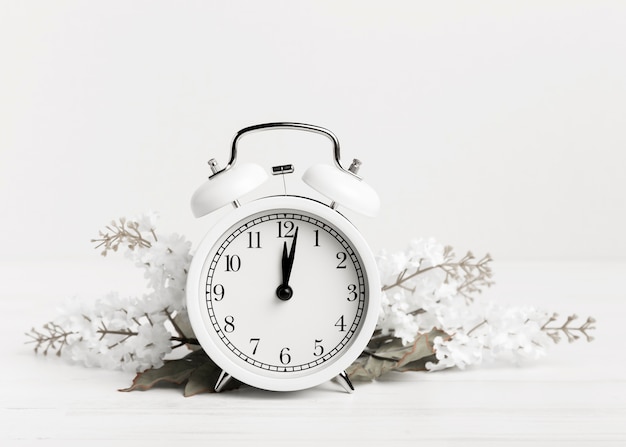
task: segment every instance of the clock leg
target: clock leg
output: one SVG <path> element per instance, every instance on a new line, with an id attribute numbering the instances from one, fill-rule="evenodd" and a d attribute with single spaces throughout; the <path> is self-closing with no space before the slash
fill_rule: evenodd
<path id="1" fill-rule="evenodd" d="M 215 392 L 221 392 L 221 391 L 224 387 L 232 378 L 233 377 L 224 371 L 222 371 L 214 387 Z"/>
<path id="2" fill-rule="evenodd" d="M 337 376 L 338 381 L 348 393 L 352 393 L 355 389 L 348 376 L 346 372 L 344 371 Z"/>

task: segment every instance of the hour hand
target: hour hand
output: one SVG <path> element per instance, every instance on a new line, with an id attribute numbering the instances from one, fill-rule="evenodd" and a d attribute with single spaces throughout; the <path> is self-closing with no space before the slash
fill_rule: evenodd
<path id="1" fill-rule="evenodd" d="M 283 246 L 282 261 L 282 284 L 277 288 L 276 293 L 281 300 L 289 300 L 293 294 L 293 290 L 289 285 L 289 281 L 295 256 L 298 232 L 298 227 L 296 227 L 291 247 L 288 255 L 287 250 L 287 242 L 285 241 Z"/>
<path id="2" fill-rule="evenodd" d="M 289 280 L 291 267 L 290 269 L 290 256 L 288 255 L 287 246 L 287 242 L 285 241 L 283 246 L 282 263 L 282 284 L 287 285 Z"/>

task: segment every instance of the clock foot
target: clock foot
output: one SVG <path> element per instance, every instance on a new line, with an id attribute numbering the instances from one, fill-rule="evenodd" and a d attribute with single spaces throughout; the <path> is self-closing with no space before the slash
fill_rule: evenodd
<path id="1" fill-rule="evenodd" d="M 344 371 L 337 376 L 338 381 L 348 393 L 352 393 L 355 389 L 346 372 Z"/>
<path id="2" fill-rule="evenodd" d="M 215 392 L 219 393 L 224 387 L 232 378 L 233 377 L 224 371 L 222 371 L 214 387 Z"/>

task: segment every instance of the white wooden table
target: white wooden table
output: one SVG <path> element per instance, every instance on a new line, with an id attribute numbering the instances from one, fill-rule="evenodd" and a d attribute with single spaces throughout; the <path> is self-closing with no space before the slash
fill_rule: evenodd
<path id="1" fill-rule="evenodd" d="M 144 392 L 121 393 L 115 390 L 130 385 L 132 374 L 67 365 L 56 358 L 35 357 L 23 334 L 32 326 L 39 326 L 55 316 L 55 308 L 67 296 L 100 296 L 110 290 L 140 289 L 141 273 L 128 264 L 97 260 L 92 263 L 50 262 L 3 262 L 0 289 L 4 317 L 0 326 L 0 446 L 16 446 L 37 444 L 70 446 L 181 445 L 230 445 L 366 445 L 479 446 L 524 445 L 577 446 L 626 445 L 626 332 L 624 322 L 626 311 L 626 263 L 494 263 L 496 285 L 488 292 L 494 299 L 513 304 L 533 304 L 546 310 L 594 316 L 598 320 L 594 343 L 556 344 L 545 359 L 524 366 L 494 365 L 459 371 L 395 374 L 375 383 L 357 383 L 356 393 L 349 395 L 333 382 L 303 392 L 275 393 L 247 389 L 216 395 L 200 395 L 186 399 L 179 388 L 162 388 Z"/>

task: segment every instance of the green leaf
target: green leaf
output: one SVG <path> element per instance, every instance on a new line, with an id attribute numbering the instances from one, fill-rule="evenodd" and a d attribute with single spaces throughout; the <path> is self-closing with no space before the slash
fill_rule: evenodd
<path id="1" fill-rule="evenodd" d="M 203 350 L 195 351 L 180 359 L 167 361 L 161 368 L 153 368 L 137 374 L 130 387 L 119 390 L 126 392 L 136 390 L 148 390 L 160 383 L 166 383 L 181 384 L 186 381 L 197 368 L 210 360 Z"/>
<path id="2" fill-rule="evenodd" d="M 215 393 L 215 388 L 214 387 L 217 382 L 222 371 L 213 361 L 209 360 L 209 361 L 197 368 L 191 375 L 188 380 L 184 390 L 184 396 L 187 397 L 206 392 L 211 393 Z M 220 392 L 230 391 L 238 388 L 243 384 L 232 377 L 222 388 Z"/>
<path id="3" fill-rule="evenodd" d="M 218 379 L 221 372 L 221 369 L 213 362 L 210 360 L 205 363 L 194 370 L 189 377 L 184 389 L 184 396 L 187 397 L 206 392 L 214 392 L 214 386 Z"/>
<path id="4" fill-rule="evenodd" d="M 184 391 L 184 396 L 188 397 L 205 392 L 213 393 L 215 391 L 214 387 L 217 382 L 222 371 L 210 358 L 208 361 L 195 369 L 187 381 Z M 240 387 L 242 383 L 232 377 L 222 388 L 220 392 L 228 391 L 236 389 Z"/>

